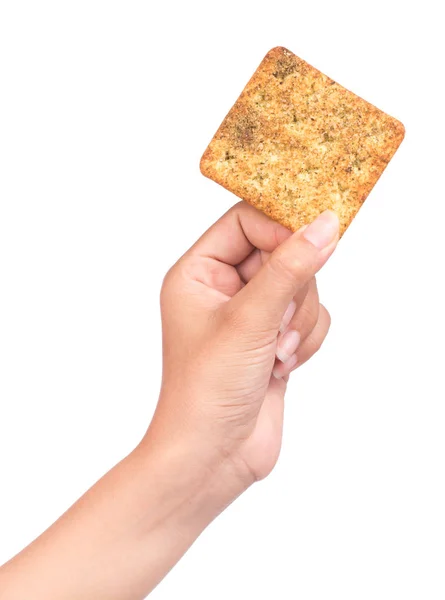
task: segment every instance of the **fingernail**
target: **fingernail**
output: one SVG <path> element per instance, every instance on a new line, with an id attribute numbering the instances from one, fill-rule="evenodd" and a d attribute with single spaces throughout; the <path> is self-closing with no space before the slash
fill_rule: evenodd
<path id="1" fill-rule="evenodd" d="M 288 306 L 283 316 L 280 327 L 280 332 L 283 333 L 286 329 L 295 313 L 296 309 L 296 305 L 295 301 L 292 300 Z"/>
<path id="2" fill-rule="evenodd" d="M 276 356 L 282 363 L 286 363 L 289 359 L 296 351 L 298 347 L 300 340 L 300 333 L 294 330 L 290 330 L 281 336 L 278 341 L 276 352 Z"/>
<path id="3" fill-rule="evenodd" d="M 339 221 L 337 216 L 332 210 L 326 210 L 317 217 L 307 228 L 303 233 L 303 237 L 305 238 L 317 248 L 321 250 L 328 246 L 335 238 L 339 231 Z"/>
<path id="4" fill-rule="evenodd" d="M 278 363 L 274 368 L 272 372 L 273 376 L 277 379 L 280 379 L 288 375 L 293 368 L 294 368 L 298 361 L 297 355 L 293 354 L 285 363 Z"/>

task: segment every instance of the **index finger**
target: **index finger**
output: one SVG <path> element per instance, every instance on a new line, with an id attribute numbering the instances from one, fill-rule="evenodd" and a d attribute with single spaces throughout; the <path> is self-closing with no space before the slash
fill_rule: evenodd
<path id="1" fill-rule="evenodd" d="M 256 248 L 266 251 L 271 252 L 293 233 L 258 210 L 242 200 L 234 206 L 202 235 L 186 254 L 209 257 L 230 265 L 237 265 L 242 261 Z"/>

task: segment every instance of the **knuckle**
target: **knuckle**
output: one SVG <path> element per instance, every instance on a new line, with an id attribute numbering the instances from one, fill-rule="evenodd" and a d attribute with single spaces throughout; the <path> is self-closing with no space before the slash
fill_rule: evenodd
<path id="1" fill-rule="evenodd" d="M 310 280 L 308 286 L 309 291 L 317 301 L 317 303 L 319 299 L 319 295 L 317 281 L 315 276 L 313 276 Z"/>
<path id="2" fill-rule="evenodd" d="M 326 332 L 326 334 L 329 329 L 332 321 L 331 316 L 329 312 L 324 305 L 320 304 L 320 314 L 323 318 L 325 323 Z"/>
<path id="3" fill-rule="evenodd" d="M 241 210 L 244 210 L 245 205 L 246 207 L 246 202 L 242 200 L 239 200 L 230 210 L 234 211 L 232 212 L 237 212 Z M 249 206 L 248 204 L 247 206 Z"/>
<path id="4" fill-rule="evenodd" d="M 313 338 L 312 346 L 313 350 L 313 354 L 317 353 L 321 348 L 323 343 L 326 336 L 324 335 L 318 335 Z"/>
<path id="5" fill-rule="evenodd" d="M 160 294 L 161 304 L 164 303 L 173 292 L 176 285 L 177 278 L 178 272 L 178 262 L 168 270 L 163 279 Z"/>
<path id="6" fill-rule="evenodd" d="M 305 361 L 309 359 L 313 356 L 320 350 L 324 340 L 324 336 L 318 335 L 313 335 L 313 334 L 308 337 L 306 341 L 304 355 Z"/>
<path id="7" fill-rule="evenodd" d="M 318 325 L 314 330 L 310 337 L 310 341 L 311 355 L 312 355 L 319 351 L 323 344 L 327 336 L 329 330 L 330 324 L 330 316 L 328 312 L 324 306 L 320 305 L 320 310 L 322 314 L 319 318 Z"/>
<path id="8" fill-rule="evenodd" d="M 240 200 L 227 211 L 226 216 L 230 215 L 231 218 L 239 219 L 245 212 L 249 212 L 249 211 L 252 207 L 249 205 L 244 201 Z"/>
<path id="9" fill-rule="evenodd" d="M 200 273 L 200 262 L 198 258 L 192 255 L 184 255 L 169 269 L 163 279 L 161 290 L 161 297 L 174 293 L 178 293 L 183 287 L 185 279 L 195 279 Z"/>
<path id="10" fill-rule="evenodd" d="M 314 302 L 307 302 L 302 305 L 296 316 L 296 324 L 300 329 L 308 334 L 316 327 L 318 321 L 319 315 L 319 304 Z"/>
<path id="11" fill-rule="evenodd" d="M 187 277 L 191 279 L 196 279 L 196 277 L 200 275 L 202 271 L 202 261 L 199 257 L 192 254 L 187 254 L 181 257 L 174 267 L 177 275 L 181 274 L 183 277 Z"/>

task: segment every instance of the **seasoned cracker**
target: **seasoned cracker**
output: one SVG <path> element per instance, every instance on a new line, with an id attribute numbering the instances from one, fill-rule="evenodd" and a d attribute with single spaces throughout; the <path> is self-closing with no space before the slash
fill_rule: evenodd
<path id="1" fill-rule="evenodd" d="M 200 167 L 203 174 L 223 186 L 293 231 L 312 220 L 325 209 L 333 209 L 339 217 L 342 235 L 349 225 L 397 149 L 404 136 L 404 125 L 343 87 L 286 49 L 278 47 L 269 51 L 219 128 L 202 157 Z"/>

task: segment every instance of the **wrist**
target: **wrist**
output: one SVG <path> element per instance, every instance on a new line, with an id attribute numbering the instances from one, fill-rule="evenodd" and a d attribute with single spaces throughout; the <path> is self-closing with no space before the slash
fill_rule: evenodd
<path id="1" fill-rule="evenodd" d="M 142 441 L 132 454 L 139 465 L 139 471 L 142 477 L 148 474 L 162 497 L 162 504 L 168 517 L 179 522 L 183 519 L 201 531 L 219 514 L 254 482 L 254 478 L 243 462 L 236 458 L 236 454 L 222 450 L 204 439 L 198 439 L 184 430 L 180 435 L 170 431 L 168 436 L 160 434 L 158 429 L 153 423 Z"/>

